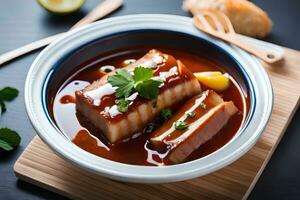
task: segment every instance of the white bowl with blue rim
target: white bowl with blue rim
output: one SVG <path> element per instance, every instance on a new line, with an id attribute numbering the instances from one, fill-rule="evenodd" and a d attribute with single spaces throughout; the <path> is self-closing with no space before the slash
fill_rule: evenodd
<path id="1" fill-rule="evenodd" d="M 44 49 L 34 61 L 28 73 L 25 86 L 25 102 L 28 115 L 35 129 L 42 140 L 56 153 L 68 161 L 88 171 L 113 179 L 123 181 L 145 183 L 161 183 L 185 180 L 205 175 L 224 167 L 241 157 L 257 142 L 266 126 L 271 114 L 273 103 L 273 94 L 270 80 L 261 63 L 254 57 L 237 48 L 201 33 L 193 26 L 191 18 L 179 16 L 150 14 L 151 15 L 131 15 L 106 19 L 70 32 Z M 102 52 L 136 45 L 166 45 L 172 48 L 195 51 L 221 64 L 228 66 L 231 74 L 235 74 L 243 78 L 244 86 L 248 88 L 250 95 L 250 107 L 248 115 L 242 127 L 234 138 L 224 146 L 211 154 L 196 160 L 180 164 L 168 166 L 141 166 L 125 164 L 102 158 L 87 152 L 76 146 L 57 127 L 49 115 L 47 107 L 47 94 L 52 81 L 59 81 L 65 78 L 73 70 L 73 66 L 83 62 Z"/>

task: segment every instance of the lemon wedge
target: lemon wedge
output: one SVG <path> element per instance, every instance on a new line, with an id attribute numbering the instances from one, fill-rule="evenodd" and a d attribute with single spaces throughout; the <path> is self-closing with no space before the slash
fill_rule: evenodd
<path id="1" fill-rule="evenodd" d="M 71 13 L 76 11 L 82 6 L 85 1 L 86 0 L 37 0 L 38 3 L 45 9 L 50 12 L 57 14 L 66 14 Z"/>
<path id="2" fill-rule="evenodd" d="M 225 73 L 226 74 L 223 74 L 219 71 L 210 71 L 206 72 L 202 72 L 194 73 L 194 74 L 201 84 L 203 84 L 208 87 L 212 89 L 220 92 L 225 90 L 229 88 L 230 84 L 230 82 L 229 75 Z"/>

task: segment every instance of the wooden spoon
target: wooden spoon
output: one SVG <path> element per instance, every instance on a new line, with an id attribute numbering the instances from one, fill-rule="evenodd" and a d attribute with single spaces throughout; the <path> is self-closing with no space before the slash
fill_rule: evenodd
<path id="1" fill-rule="evenodd" d="M 267 63 L 273 63 L 277 62 L 283 58 L 283 56 L 274 54 L 270 51 L 263 50 L 259 49 L 253 45 L 242 40 L 240 38 L 236 33 L 228 17 L 223 13 L 219 11 L 211 10 L 204 10 L 196 14 L 193 19 L 194 21 L 194 25 L 200 30 L 213 36 L 233 44 L 256 56 L 261 59 Z"/>
<path id="2" fill-rule="evenodd" d="M 74 25 L 72 27 L 70 30 L 72 30 L 82 26 L 93 22 L 104 17 L 112 12 L 116 10 L 123 4 L 123 0 L 104 0 L 95 8 L 90 12 L 83 18 Z M 3 54 L 0 57 L 0 66 L 5 63 L 30 52 L 38 49 L 42 47 L 46 46 L 52 42 L 65 34 L 66 33 L 60 33 L 37 41 L 36 41 L 19 48 Z"/>

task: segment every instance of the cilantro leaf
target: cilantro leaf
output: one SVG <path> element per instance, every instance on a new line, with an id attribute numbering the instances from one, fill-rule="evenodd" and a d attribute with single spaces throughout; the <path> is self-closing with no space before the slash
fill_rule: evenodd
<path id="1" fill-rule="evenodd" d="M 186 112 L 185 114 L 190 118 L 194 118 L 196 114 L 195 112 Z"/>
<path id="2" fill-rule="evenodd" d="M 19 92 L 17 89 L 9 87 L 6 87 L 0 90 L 0 100 L 3 101 L 11 101 L 18 96 Z"/>
<path id="3" fill-rule="evenodd" d="M 10 129 L 6 128 L 1 128 L 0 131 L 0 139 L 6 141 L 9 145 L 14 146 L 16 146 L 20 144 L 21 139 L 17 132 L 14 131 Z"/>
<path id="4" fill-rule="evenodd" d="M 161 110 L 161 115 L 165 121 L 166 121 L 171 118 L 172 114 L 172 113 L 171 109 L 167 108 Z"/>
<path id="5" fill-rule="evenodd" d="M 1 114 L 5 112 L 6 112 L 7 108 L 6 110 L 6 106 L 4 102 L 5 101 L 2 101 L 0 100 Z"/>
<path id="6" fill-rule="evenodd" d="M 128 97 L 131 93 L 134 87 L 134 81 L 132 75 L 125 69 L 120 69 L 116 71 L 116 74 L 108 77 L 108 83 L 110 83 L 113 87 L 117 87 L 116 92 L 116 94 L 115 94 L 117 98 L 126 97 Z"/>
<path id="7" fill-rule="evenodd" d="M 157 97 L 159 93 L 159 87 L 162 83 L 163 82 L 159 80 L 155 80 L 149 79 L 150 80 L 146 80 L 136 85 L 135 89 L 138 93 L 141 96 L 147 99 L 153 99 Z"/>
<path id="8" fill-rule="evenodd" d="M 116 74 L 113 75 L 108 77 L 108 83 L 109 83 L 114 87 L 121 87 L 131 82 L 133 82 L 133 78 L 131 74 L 125 69 L 118 69 L 120 70 L 116 70 Z"/>
<path id="9" fill-rule="evenodd" d="M 5 101 L 11 101 L 18 96 L 19 92 L 17 89 L 9 87 L 6 87 L 0 90 L 0 101 L 1 113 L 7 112 L 6 111 L 7 109 L 6 108 Z"/>
<path id="10" fill-rule="evenodd" d="M 21 139 L 17 132 L 14 131 L 10 129 L 6 128 L 1 128 L 0 131 L 0 148 L 1 148 L 8 151 L 11 150 L 15 147 L 19 145 L 21 141 Z M 10 146 L 11 148 L 7 147 Z"/>
<path id="11" fill-rule="evenodd" d="M 176 130 L 183 130 L 189 127 L 188 126 L 184 121 L 176 121 L 174 124 Z"/>
<path id="12" fill-rule="evenodd" d="M 153 75 L 153 70 L 150 68 L 146 68 L 139 66 L 140 67 L 136 67 L 134 71 L 134 80 L 136 85 L 143 81 L 150 80 Z"/>
<path id="13" fill-rule="evenodd" d="M 159 86 L 161 85 L 162 81 L 160 80 L 155 80 L 151 79 L 153 75 L 153 71 L 151 68 L 147 68 L 139 66 L 140 67 L 136 67 L 134 71 L 134 87 L 135 89 L 139 94 L 141 96 L 148 99 L 153 99 L 157 97 L 159 92 Z"/>
<path id="14" fill-rule="evenodd" d="M 129 82 L 129 83 L 122 85 L 124 86 L 119 87 L 116 89 L 116 93 L 115 94 L 117 98 L 125 97 L 129 97 L 132 92 L 132 91 L 134 88 L 134 84 L 133 82 Z"/>
<path id="15" fill-rule="evenodd" d="M 203 110 L 206 110 L 207 109 L 207 105 L 205 103 L 201 103 L 200 105 Z"/>
<path id="16" fill-rule="evenodd" d="M 13 150 L 13 147 L 3 140 L 0 139 L 0 148 L 5 149 L 3 150 L 9 151 Z"/>
<path id="17" fill-rule="evenodd" d="M 108 77 L 108 83 L 109 83 L 114 87 L 116 87 L 116 92 L 115 94 L 117 99 L 129 97 L 133 92 L 138 92 L 139 95 L 147 99 L 153 99 L 157 97 L 159 93 L 159 87 L 163 81 L 159 80 L 155 80 L 151 79 L 153 75 L 153 70 L 150 68 L 145 68 L 140 66 L 140 67 L 135 68 L 134 73 L 132 76 L 127 69 L 120 69 L 115 72 L 117 73 L 113 75 Z"/>
<path id="18" fill-rule="evenodd" d="M 117 99 L 115 102 L 118 108 L 119 113 L 120 112 L 124 112 L 123 113 L 128 111 L 128 106 L 129 108 L 130 101 L 125 99 Z"/>
<path id="19" fill-rule="evenodd" d="M 5 150 L 8 151 L 12 150 L 15 146 L 18 146 L 21 140 L 21 139 L 17 132 L 14 131 L 7 128 L 0 128 L 0 148 Z M 9 87 L 6 87 L 0 90 L 0 103 L 1 113 L 7 112 L 6 111 L 7 109 L 6 108 L 5 101 L 11 101 L 17 97 L 19 93 L 19 92 L 17 89 Z"/>
<path id="20" fill-rule="evenodd" d="M 130 74 L 128 70 L 124 69 L 119 69 L 115 72 L 118 72 L 116 73 L 122 76 L 128 80 L 133 80 L 133 76 Z"/>

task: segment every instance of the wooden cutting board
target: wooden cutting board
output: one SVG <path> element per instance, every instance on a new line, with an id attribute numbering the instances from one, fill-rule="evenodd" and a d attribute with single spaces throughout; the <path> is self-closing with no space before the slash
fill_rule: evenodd
<path id="1" fill-rule="evenodd" d="M 81 169 L 64 160 L 55 154 L 36 136 L 15 164 L 14 168 L 16 176 L 21 179 L 27 181 L 36 185 L 74 199 L 137 199 L 147 199 L 151 200 L 166 199 L 246 199 L 257 181 L 282 137 L 299 104 L 300 88 L 300 52 L 290 49 L 286 49 L 285 61 L 272 66 L 265 66 L 273 85 L 275 95 L 273 113 L 266 129 L 262 136 L 255 146 L 246 154 L 234 163 L 218 171 L 208 175 L 188 181 L 165 184 L 138 184 L 118 182 L 92 174 Z"/>

